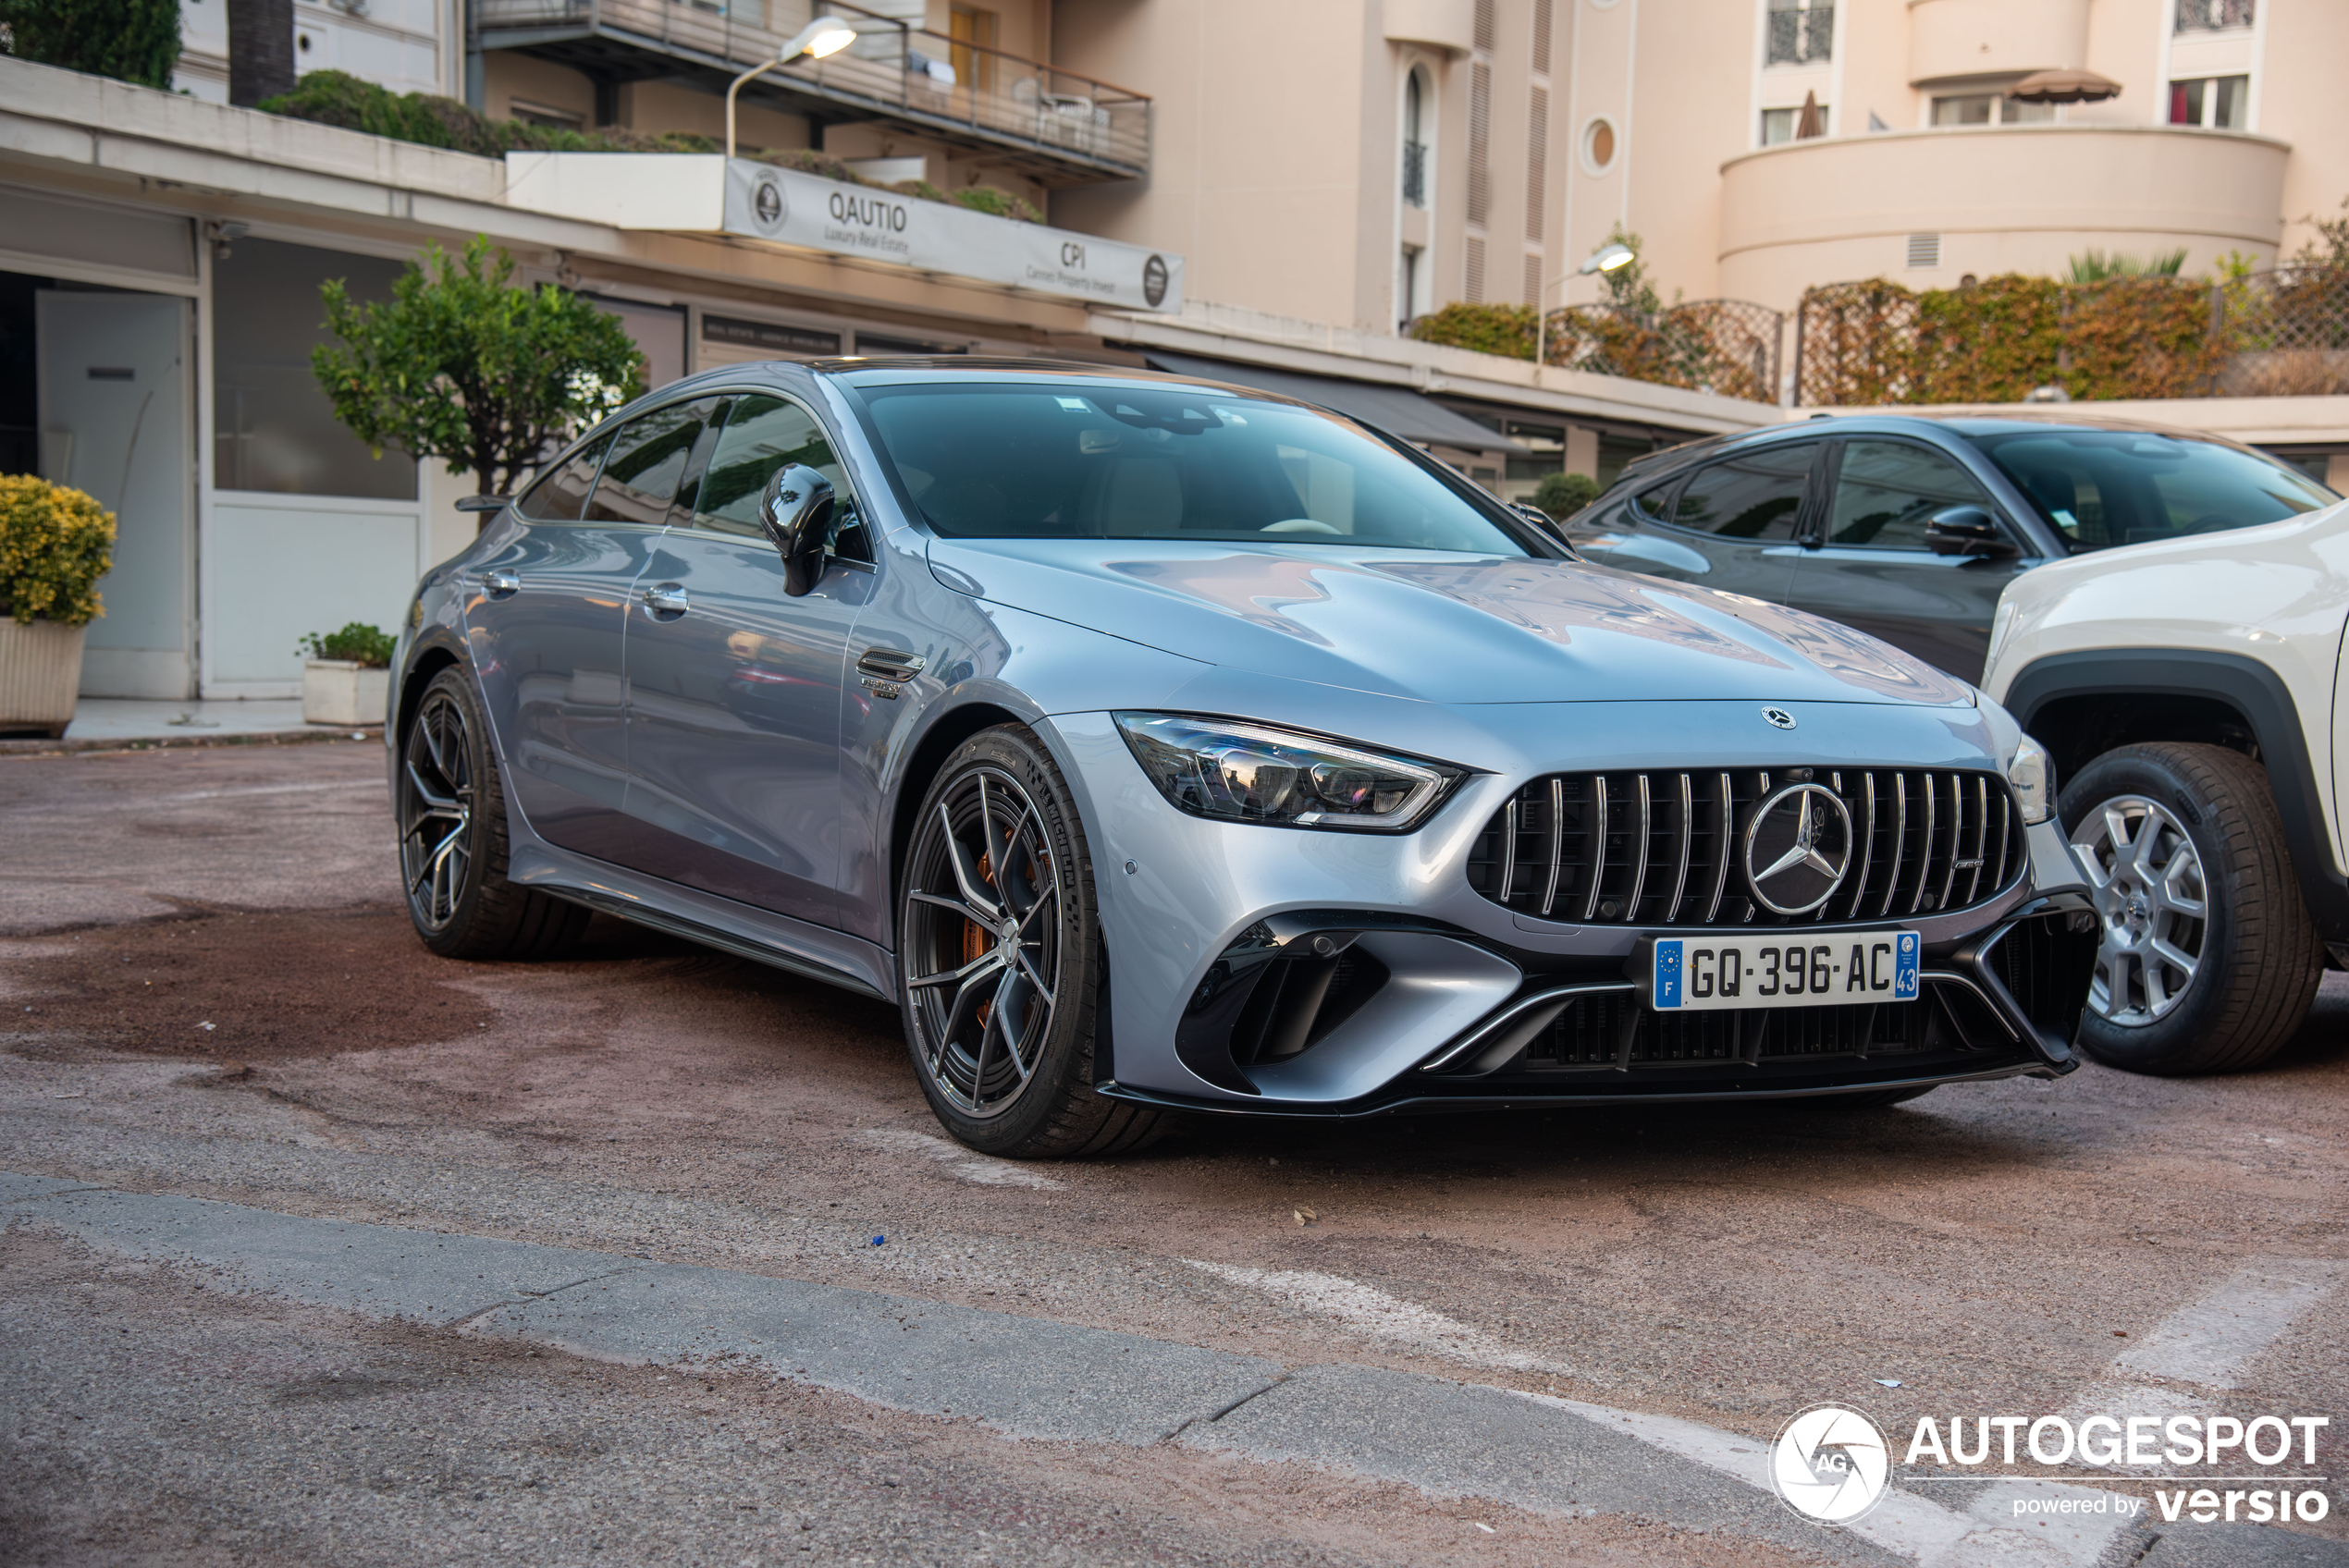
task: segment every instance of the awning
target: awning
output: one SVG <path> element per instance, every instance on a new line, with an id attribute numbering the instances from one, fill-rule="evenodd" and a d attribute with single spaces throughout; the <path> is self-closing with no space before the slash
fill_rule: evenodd
<path id="1" fill-rule="evenodd" d="M 2087 70 L 2064 68 L 2040 71 L 2025 77 L 2008 91 L 2008 96 L 2023 102 L 2062 104 L 2106 101 L 2121 95 L 2122 85 L 2109 79 Z"/>
<path id="2" fill-rule="evenodd" d="M 1256 389 L 1326 407 L 1361 420 L 1414 444 L 1497 454 L 1523 452 L 1526 447 L 1408 388 L 1262 367 L 1146 348 L 1142 356 L 1150 367 L 1169 373 Z"/>

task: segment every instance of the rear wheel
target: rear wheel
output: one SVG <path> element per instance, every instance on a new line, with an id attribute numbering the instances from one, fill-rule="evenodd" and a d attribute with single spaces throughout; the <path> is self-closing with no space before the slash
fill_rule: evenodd
<path id="1" fill-rule="evenodd" d="M 452 666 L 432 679 L 402 739 L 397 801 L 401 873 L 412 920 L 427 948 L 446 957 L 473 960 L 551 958 L 573 945 L 589 919 L 588 910 L 507 881 L 508 833 L 501 782 L 477 699 L 462 670 Z"/>
<path id="2" fill-rule="evenodd" d="M 922 1086 L 939 1120 L 958 1140 L 983 1152 L 1019 1158 L 1105 1154 L 1138 1148 L 1160 1131 L 1157 1111 L 1104 1098 L 1092 1091 L 1095 1034 L 1105 953 L 1096 916 L 1089 853 L 1072 797 L 1050 757 L 1025 729 L 1007 725 L 977 734 L 950 757 L 923 801 L 901 897 L 901 996 L 907 1041 Z"/>
<path id="3" fill-rule="evenodd" d="M 2080 1043 L 2096 1059 L 2131 1071 L 2169 1074 L 2239 1070 L 2257 1065 L 2289 1040 L 2306 1015 L 2321 976 L 2323 949 L 2303 901 L 2263 767 L 2236 752 L 2212 745 L 2166 742 L 2122 747 L 2093 761 L 2062 792 L 2060 816 L 2093 891 L 2103 930 Z"/>

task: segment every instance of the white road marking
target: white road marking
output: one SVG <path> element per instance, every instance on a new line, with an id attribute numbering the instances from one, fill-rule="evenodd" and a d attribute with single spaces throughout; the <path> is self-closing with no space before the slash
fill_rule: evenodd
<path id="1" fill-rule="evenodd" d="M 1185 1258 L 1189 1266 L 1273 1296 L 1304 1312 L 1335 1319 L 1362 1335 L 1407 1344 L 1470 1364 L 1533 1371 L 1569 1372 L 1565 1365 L 1512 1350 L 1470 1326 L 1367 1285 L 1319 1272 L 1301 1270 L 1274 1271 Z"/>
<path id="2" fill-rule="evenodd" d="M 2325 1259 L 2265 1259 L 2237 1271 L 2206 1297 L 2176 1312 L 2114 1359 L 2114 1367 L 2122 1372 L 2173 1378 L 2218 1389 L 2234 1389 L 2250 1363 L 2283 1337 L 2295 1321 L 2328 1294 L 2340 1277 L 2340 1265 Z"/>
<path id="3" fill-rule="evenodd" d="M 1921 1568 L 1979 1568 L 2043 1565 L 2047 1568 L 2092 1568 L 2112 1537 L 2130 1521 L 2107 1513 L 2018 1518 L 2012 1510 L 2016 1500 L 2109 1499 L 2112 1494 L 2079 1486 L 2035 1485 L 1987 1487 L 1962 1513 L 1894 1487 L 1873 1511 L 1845 1528 L 1877 1546 L 1917 1562 Z M 1768 1442 L 1672 1417 L 1623 1411 L 1517 1390 L 1522 1397 L 1563 1409 L 1765 1491 L 1772 1490 L 1768 1474 Z"/>
<path id="4" fill-rule="evenodd" d="M 978 1184 L 1019 1186 L 1042 1190 L 1060 1190 L 1065 1184 L 1030 1167 L 978 1155 L 956 1143 L 905 1129 L 870 1129 L 857 1134 L 859 1141 L 875 1147 L 940 1162 L 960 1179 Z"/>

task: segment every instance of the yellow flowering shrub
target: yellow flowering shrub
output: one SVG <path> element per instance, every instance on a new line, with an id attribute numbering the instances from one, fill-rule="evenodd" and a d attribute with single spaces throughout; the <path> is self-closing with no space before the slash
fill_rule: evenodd
<path id="1" fill-rule="evenodd" d="M 104 613 L 95 583 L 110 568 L 117 520 L 86 493 L 26 475 L 0 475 L 0 615 L 10 615 L 22 625 L 43 619 L 80 627 Z"/>

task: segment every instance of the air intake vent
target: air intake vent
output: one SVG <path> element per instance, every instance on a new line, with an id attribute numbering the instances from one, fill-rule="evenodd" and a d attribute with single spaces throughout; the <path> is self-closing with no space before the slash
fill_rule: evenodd
<path id="1" fill-rule="evenodd" d="M 1470 855 L 1469 881 L 1481 895 L 1515 911 L 1562 923 L 1683 926 L 1761 926 L 1888 921 L 1972 906 L 1995 896 L 2020 876 L 2026 851 L 2021 825 L 2004 780 L 1987 772 L 1949 770 L 1839 770 L 1798 767 L 1773 773 L 1753 770 L 1558 775 L 1525 785 L 1488 823 Z M 1850 853 L 1842 881 L 1823 906 L 1799 917 L 1774 913 L 1755 899 L 1743 864 L 1743 838 L 1758 804 L 1789 783 L 1825 784 L 1843 803 L 1851 826 Z"/>
<path id="2" fill-rule="evenodd" d="M 1911 234 L 1907 237 L 1906 267 L 1912 270 L 1933 270 L 1941 266 L 1941 235 L 1937 233 Z"/>

